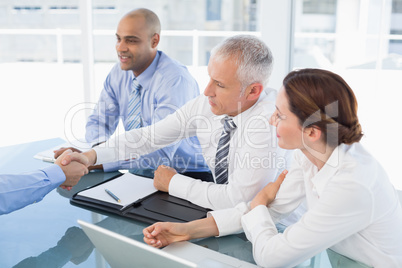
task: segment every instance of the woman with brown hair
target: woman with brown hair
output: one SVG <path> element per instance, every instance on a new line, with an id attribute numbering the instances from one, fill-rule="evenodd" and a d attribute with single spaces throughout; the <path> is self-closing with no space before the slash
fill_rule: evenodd
<path id="1" fill-rule="evenodd" d="M 374 267 L 402 267 L 402 210 L 396 193 L 381 165 L 367 152 L 359 142 L 363 135 L 357 115 L 357 102 L 352 90 L 340 76 L 328 71 L 316 69 L 305 69 L 289 73 L 285 78 L 276 100 L 276 110 L 271 119 L 271 124 L 276 126 L 279 147 L 286 149 L 297 149 L 290 171 L 282 173 L 274 183 L 269 184 L 249 203 L 240 203 L 235 208 L 210 212 L 209 218 L 187 223 L 157 223 L 143 230 L 145 242 L 156 247 L 161 247 L 176 241 L 186 240 L 215 235 L 223 236 L 243 230 L 253 245 L 253 254 L 257 264 L 266 267 L 283 267 L 294 266 L 328 248 L 348 257 Z M 274 224 L 298 207 L 305 200 L 309 209 L 300 220 L 286 229 L 283 234 L 277 231 Z M 226 220 L 216 221 L 214 215 L 219 215 Z"/>

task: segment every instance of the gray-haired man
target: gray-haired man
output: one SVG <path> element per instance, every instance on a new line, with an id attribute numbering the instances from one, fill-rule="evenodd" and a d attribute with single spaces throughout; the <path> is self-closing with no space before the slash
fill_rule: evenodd
<path id="1" fill-rule="evenodd" d="M 90 163 L 98 164 L 119 159 L 128 159 L 136 155 L 143 155 L 187 137 L 197 136 L 201 146 L 203 156 L 214 176 L 215 182 L 203 182 L 178 174 L 172 168 L 160 166 L 155 173 L 154 184 L 157 189 L 187 200 L 198 205 L 215 210 L 233 207 L 240 202 L 249 201 L 269 182 L 277 178 L 280 170 L 286 168 L 285 152 L 277 147 L 276 135 L 268 121 L 275 109 L 276 90 L 264 90 L 272 69 L 273 58 L 269 49 L 259 38 L 241 34 L 227 39 L 213 49 L 208 68 L 210 80 L 202 96 L 190 101 L 174 113 L 163 120 L 149 127 L 129 131 L 104 145 L 84 153 L 88 158 Z"/>

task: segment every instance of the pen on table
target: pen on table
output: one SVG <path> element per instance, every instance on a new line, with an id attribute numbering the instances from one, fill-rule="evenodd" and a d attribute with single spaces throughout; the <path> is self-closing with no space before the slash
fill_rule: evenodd
<path id="1" fill-rule="evenodd" d="M 118 197 L 109 190 L 107 189 L 104 190 L 114 199 L 118 202 L 120 203 L 121 201 Z"/>

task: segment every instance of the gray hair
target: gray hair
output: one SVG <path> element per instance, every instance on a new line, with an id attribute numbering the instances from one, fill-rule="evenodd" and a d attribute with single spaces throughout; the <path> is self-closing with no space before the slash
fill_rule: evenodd
<path id="1" fill-rule="evenodd" d="M 237 72 L 237 79 L 240 81 L 242 89 L 242 95 L 249 84 L 260 83 L 264 86 L 267 84 L 272 71 L 273 63 L 273 57 L 271 51 L 263 41 L 256 37 L 251 35 L 237 35 L 226 39 L 211 50 L 211 57 L 215 60 L 225 60 L 229 59 L 234 60 L 238 67 Z"/>

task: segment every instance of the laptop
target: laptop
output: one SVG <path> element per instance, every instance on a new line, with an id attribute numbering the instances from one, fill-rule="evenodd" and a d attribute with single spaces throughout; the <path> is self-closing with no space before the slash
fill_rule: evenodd
<path id="1" fill-rule="evenodd" d="M 218 252 L 186 241 L 174 243 L 162 249 L 157 249 L 144 243 L 137 241 L 103 228 L 93 224 L 78 220 L 78 223 L 97 249 L 103 256 L 112 268 L 119 267 L 145 267 L 184 268 L 202 268 L 206 267 L 211 268 L 231 268 L 235 267 L 240 268 L 259 267 L 255 265 Z"/>

